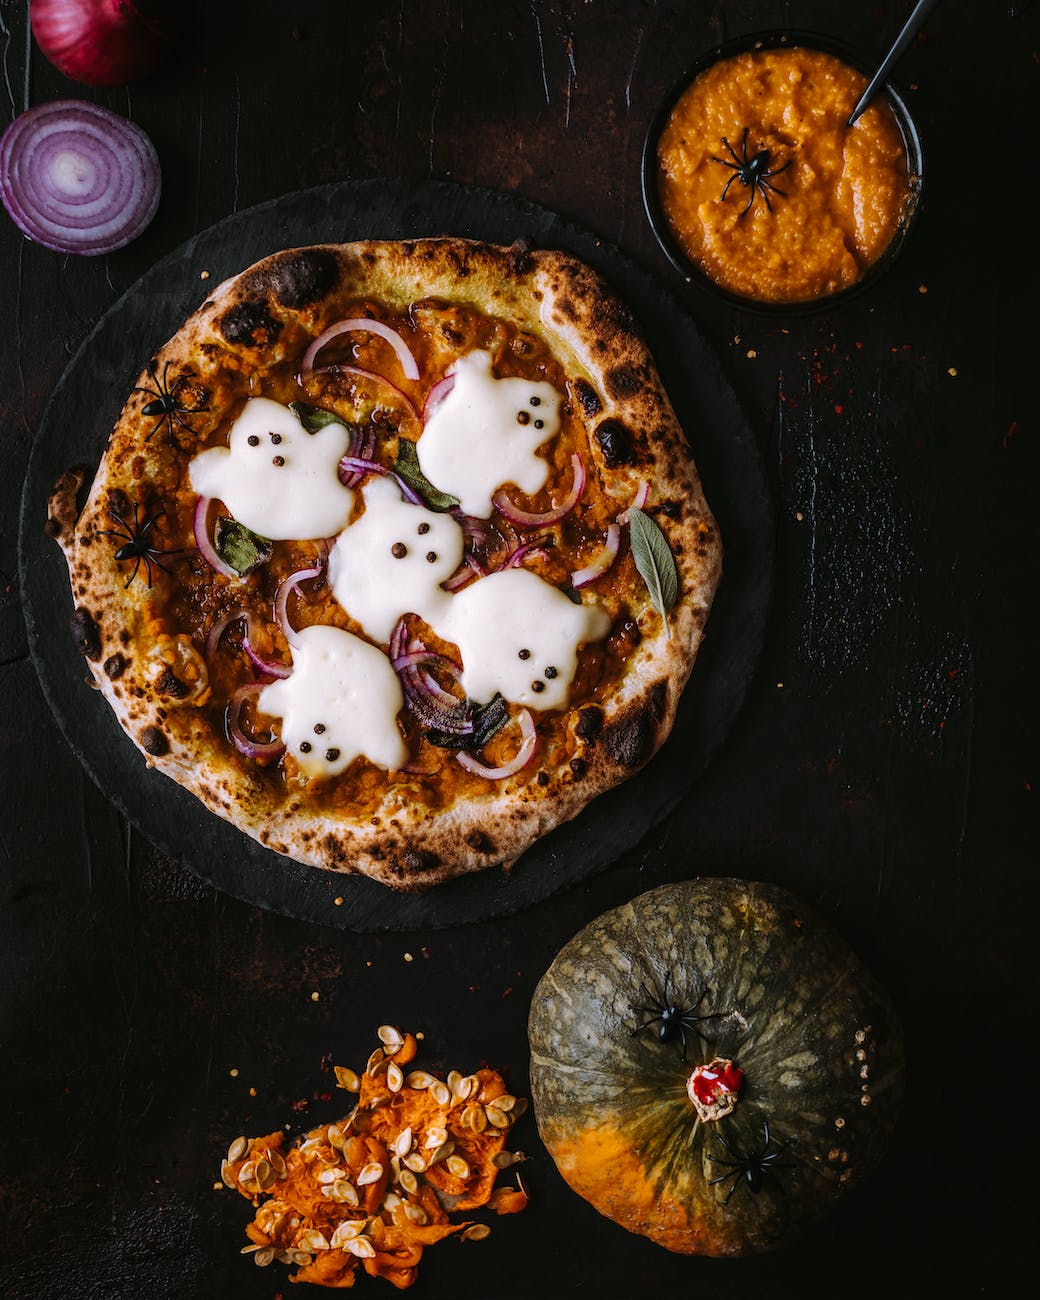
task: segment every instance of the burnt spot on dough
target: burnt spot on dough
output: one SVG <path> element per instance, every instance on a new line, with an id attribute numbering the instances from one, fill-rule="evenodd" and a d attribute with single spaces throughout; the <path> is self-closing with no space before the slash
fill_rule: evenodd
<path id="1" fill-rule="evenodd" d="M 241 283 L 243 292 L 258 297 L 270 294 L 283 306 L 290 309 L 300 309 L 317 301 L 335 289 L 339 281 L 339 265 L 333 253 L 324 247 L 297 250 L 281 254 L 265 267 L 244 277 Z"/>
<path id="2" fill-rule="evenodd" d="M 600 422 L 595 431 L 595 437 L 600 447 L 605 465 L 611 469 L 634 464 L 637 460 L 637 454 L 634 434 L 623 422 L 613 417 L 609 417 Z"/>
<path id="3" fill-rule="evenodd" d="M 573 392 L 586 416 L 591 418 L 600 413 L 602 406 L 600 399 L 594 388 L 584 378 L 577 378 L 572 385 Z"/>
<path id="4" fill-rule="evenodd" d="M 75 646 L 84 657 L 90 660 L 97 660 L 101 653 L 101 641 L 98 626 L 90 612 L 81 606 L 76 609 L 70 620 L 70 629 Z"/>
<path id="5" fill-rule="evenodd" d="M 191 688 L 174 674 L 170 666 L 165 666 L 156 684 L 157 691 L 161 694 L 176 699 L 184 699 L 189 693 Z"/>
<path id="6" fill-rule="evenodd" d="M 518 277 L 527 274 L 531 268 L 532 262 L 531 254 L 533 247 L 533 241 L 528 237 L 518 237 L 508 249 L 511 271 Z"/>
<path id="7" fill-rule="evenodd" d="M 266 301 L 251 299 L 233 305 L 217 322 L 217 326 L 226 341 L 233 345 L 260 348 L 274 343 L 281 329 L 281 324 L 269 316 Z"/>
<path id="8" fill-rule="evenodd" d="M 667 693 L 667 687 L 665 681 L 658 681 L 651 688 L 645 700 L 630 707 L 604 732 L 604 739 L 611 757 L 620 766 L 630 769 L 638 768 L 649 759 L 654 750 Z"/>
<path id="9" fill-rule="evenodd" d="M 590 744 L 594 743 L 602 733 L 604 720 L 603 710 L 595 706 L 587 706 L 580 709 L 575 729 L 578 738 Z"/>
<path id="10" fill-rule="evenodd" d="M 560 312 L 565 318 L 573 322 L 579 320 L 579 313 L 576 305 L 570 297 L 565 295 L 558 300 L 557 305 Z"/>
<path id="11" fill-rule="evenodd" d="M 588 768 L 587 762 L 583 759 L 579 757 L 575 757 L 570 762 L 569 766 L 573 775 L 576 780 L 580 780 L 586 775 Z"/>
<path id="12" fill-rule="evenodd" d="M 431 871 L 440 865 L 440 861 L 436 854 L 423 850 L 412 850 L 406 853 L 404 860 L 404 870 L 411 875 Z"/>
<path id="13" fill-rule="evenodd" d="M 141 744 L 146 753 L 156 757 L 166 755 L 169 751 L 169 742 L 167 736 L 157 727 L 152 725 L 145 728 L 141 735 Z"/>
<path id="14" fill-rule="evenodd" d="M 485 853 L 490 853 L 494 851 L 494 844 L 486 834 L 479 830 L 473 830 L 466 835 L 465 839 L 467 844 L 473 849 L 478 852 Z"/>
<path id="15" fill-rule="evenodd" d="M 618 399 L 632 398 L 649 382 L 645 367 L 625 363 L 612 368 L 605 374 L 605 384 L 609 394 Z"/>
<path id="16" fill-rule="evenodd" d="M 121 677 L 125 670 L 127 665 L 127 661 L 124 655 L 119 652 L 115 652 L 105 660 L 103 667 L 106 674 L 111 680 L 117 680 Z"/>

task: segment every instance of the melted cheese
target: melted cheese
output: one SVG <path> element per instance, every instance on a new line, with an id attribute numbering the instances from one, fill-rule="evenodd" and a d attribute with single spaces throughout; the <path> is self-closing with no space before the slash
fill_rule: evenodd
<path id="1" fill-rule="evenodd" d="M 443 616 L 451 596 L 440 587 L 457 569 L 462 560 L 464 537 L 460 526 L 451 516 L 405 502 L 393 480 L 376 478 L 362 489 L 366 512 L 340 535 L 330 555 L 329 572 L 333 592 L 340 605 L 361 625 L 366 635 L 376 641 L 387 642 L 400 616 L 414 612 L 432 626 Z"/>
<path id="2" fill-rule="evenodd" d="M 512 377 L 497 380 L 492 373 L 492 357 L 487 351 L 474 351 L 460 358 L 452 368 L 456 384 L 435 409 L 417 443 L 418 460 L 425 477 L 438 488 L 457 497 L 464 512 L 479 517 L 491 516 L 493 492 L 505 483 L 515 483 L 526 495 L 533 495 L 547 483 L 549 464 L 535 452 L 559 431 L 561 395 L 551 384 Z"/>
<path id="3" fill-rule="evenodd" d="M 486 703 L 498 691 L 510 702 L 539 710 L 565 707 L 576 668 L 579 645 L 604 638 L 609 630 L 611 620 L 603 609 L 595 605 L 575 605 L 563 593 L 528 570 L 513 569 L 491 574 L 456 593 L 436 629 L 438 635 L 458 646 L 463 664 L 462 684 L 468 697 Z"/>
<path id="4" fill-rule="evenodd" d="M 337 465 L 349 446 L 349 433 L 343 425 L 332 422 L 311 435 L 288 408 L 267 398 L 248 399 L 243 411 L 231 428 L 228 448 L 210 448 L 193 459 L 189 467 L 190 482 L 196 493 L 221 500 L 236 520 L 259 535 L 272 540 L 309 540 L 331 536 L 345 527 L 353 506 L 353 493 L 339 481 Z"/>
<path id="5" fill-rule="evenodd" d="M 265 713 L 282 719 L 281 738 L 307 777 L 333 776 L 345 770 L 356 757 L 363 756 L 382 769 L 395 770 L 407 762 L 408 753 L 396 721 L 404 702 L 400 682 L 385 654 L 346 631 L 326 625 L 312 625 L 296 633 L 293 645 L 293 671 L 289 677 L 266 686 L 259 695 L 258 706 Z"/>

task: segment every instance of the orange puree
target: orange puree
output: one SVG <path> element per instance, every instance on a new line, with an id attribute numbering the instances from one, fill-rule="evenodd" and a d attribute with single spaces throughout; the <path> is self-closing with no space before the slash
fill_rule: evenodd
<path id="1" fill-rule="evenodd" d="M 695 79 L 677 101 L 658 143 L 658 182 L 663 208 L 673 233 L 692 262 L 721 287 L 748 298 L 777 303 L 805 301 L 853 285 L 883 253 L 898 230 L 910 196 L 906 156 L 899 127 L 890 106 L 879 98 L 850 130 L 845 124 L 866 83 L 860 73 L 831 55 L 804 47 L 755 51 L 719 61 Z M 767 180 L 780 194 L 747 186 L 735 170 L 715 160 L 735 161 L 723 141 L 727 140 L 741 162 L 745 127 L 747 160 L 767 150 L 761 171 L 784 169 Z M 724 200 L 721 196 L 729 178 L 734 178 Z"/>

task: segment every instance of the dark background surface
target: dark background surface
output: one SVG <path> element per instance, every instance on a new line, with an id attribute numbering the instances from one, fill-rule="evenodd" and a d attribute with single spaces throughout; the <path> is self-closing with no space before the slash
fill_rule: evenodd
<path id="1" fill-rule="evenodd" d="M 562 1184 L 527 1118 L 517 1132 L 533 1202 L 525 1216 L 499 1220 L 488 1243 L 429 1252 L 415 1294 L 431 1298 L 674 1295 L 701 1287 L 732 1296 L 998 1295 L 1023 1280 L 1033 1222 L 1029 1061 L 1034 1008 L 1026 948 L 1034 906 L 1036 488 L 1035 327 L 1023 308 L 1034 272 L 1034 214 L 1024 189 L 1036 103 L 1037 9 L 1027 4 L 946 0 L 897 76 L 926 136 L 926 206 L 911 245 L 877 290 L 831 314 L 791 321 L 739 311 L 683 285 L 657 249 L 641 211 L 638 155 L 658 101 L 702 48 L 747 31 L 783 26 L 822 29 L 872 53 L 894 36 L 909 3 L 643 3 L 198 5 L 176 56 L 155 80 L 125 91 L 82 91 L 26 50 L 25 4 L 0 0 L 0 127 L 28 102 L 83 95 L 131 116 L 152 135 L 163 163 L 164 197 L 156 222 L 134 246 L 103 259 L 66 259 L 29 243 L 0 220 L 0 686 L 0 1283 L 7 1298 L 272 1298 L 291 1290 L 280 1265 L 262 1272 L 238 1255 L 247 1205 L 212 1186 L 229 1139 L 336 1114 L 322 1057 L 358 1066 L 383 1021 L 425 1032 L 428 1065 L 469 1069 L 486 1057 L 525 1090 L 529 994 L 559 946 L 596 913 L 662 881 L 706 872 L 773 880 L 801 894 L 842 930 L 890 990 L 905 1019 L 910 1090 L 890 1158 L 822 1230 L 774 1256 L 729 1263 L 673 1257 L 601 1219 Z M 756 428 L 777 499 L 777 593 L 761 669 L 725 750 L 665 825 L 598 878 L 508 920 L 437 932 L 351 936 L 261 912 L 211 889 L 132 832 L 83 773 L 51 719 L 28 657 L 16 572 L 17 507 L 34 431 L 65 365 L 101 315 L 159 257 L 225 215 L 300 187 L 375 174 L 479 183 L 538 201 L 617 243 L 677 292 L 715 344 Z"/>

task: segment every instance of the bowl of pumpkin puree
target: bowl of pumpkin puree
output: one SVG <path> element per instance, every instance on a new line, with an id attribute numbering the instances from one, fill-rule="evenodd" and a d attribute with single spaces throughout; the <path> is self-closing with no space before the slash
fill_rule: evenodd
<path id="1" fill-rule="evenodd" d="M 649 220 L 667 256 L 688 279 L 697 278 L 741 305 L 804 310 L 830 305 L 876 281 L 902 248 L 920 203 L 923 176 L 920 137 L 902 98 L 888 85 L 850 129 L 848 119 L 867 83 L 866 64 L 831 40 L 809 34 L 769 33 L 716 49 L 699 61 L 663 105 L 648 134 L 643 159 L 643 193 Z"/>

